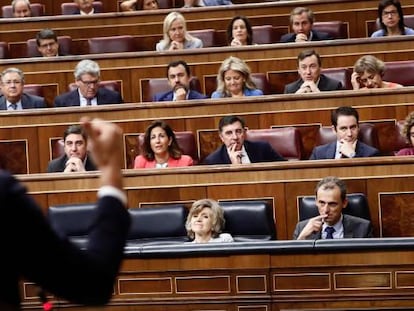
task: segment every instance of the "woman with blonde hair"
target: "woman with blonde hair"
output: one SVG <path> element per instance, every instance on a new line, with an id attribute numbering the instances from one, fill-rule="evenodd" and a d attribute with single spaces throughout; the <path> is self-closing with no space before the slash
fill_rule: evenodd
<path id="1" fill-rule="evenodd" d="M 184 17 L 181 13 L 177 12 L 171 12 L 165 17 L 163 25 L 163 39 L 159 41 L 156 45 L 156 51 L 175 50 L 189 49 L 196 48 L 202 48 L 203 44 L 201 40 L 189 34 L 186 27 L 186 21 Z"/>
<path id="2" fill-rule="evenodd" d="M 251 73 L 250 69 L 244 61 L 239 58 L 231 56 L 223 61 L 218 73 L 217 78 L 217 87 L 216 91 L 212 94 L 211 98 L 233 97 L 254 96 L 263 95 L 262 90 L 256 88 L 256 86 L 251 77 Z"/>
<path id="3" fill-rule="evenodd" d="M 224 213 L 218 202 L 211 199 L 202 199 L 193 203 L 186 221 L 186 229 L 189 237 L 193 239 L 193 243 L 229 242 L 233 242 L 234 241 L 231 235 L 227 233 L 221 233 L 225 225 Z"/>
<path id="4" fill-rule="evenodd" d="M 385 64 L 380 60 L 374 56 L 370 55 L 365 55 L 357 60 L 354 66 L 354 71 L 351 77 L 351 83 L 354 90 L 364 89 L 379 88 L 399 88 L 404 86 L 397 83 L 383 81 L 382 78 L 385 72 Z"/>

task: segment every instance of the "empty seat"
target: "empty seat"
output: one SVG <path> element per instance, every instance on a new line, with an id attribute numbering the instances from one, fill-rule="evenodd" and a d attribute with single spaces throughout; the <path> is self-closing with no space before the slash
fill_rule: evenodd
<path id="1" fill-rule="evenodd" d="M 176 205 L 168 205 L 155 207 L 135 208 L 128 209 L 131 217 L 131 224 L 127 240 L 127 245 L 140 245 L 173 244 L 185 242 L 189 240 L 185 227 L 185 224 L 188 211 L 183 205 Z"/>
<path id="2" fill-rule="evenodd" d="M 168 78 L 152 78 L 148 79 L 140 79 L 142 93 L 141 98 L 141 102 L 149 102 L 153 101 L 155 94 L 167 92 L 171 90 L 171 87 L 168 82 Z M 190 88 L 196 91 L 201 92 L 201 87 L 200 82 L 198 78 L 193 75 L 190 79 Z"/>
<path id="3" fill-rule="evenodd" d="M 133 37 L 129 35 L 123 35 L 121 36 L 97 37 L 88 39 L 89 53 L 93 54 L 108 53 L 133 52 L 136 51 L 135 41 Z"/>
<path id="4" fill-rule="evenodd" d="M 79 7 L 76 3 L 72 2 L 68 2 L 70 3 L 62 3 L 61 6 L 61 14 L 64 15 L 71 15 L 80 14 L 79 11 Z M 100 1 L 93 1 L 94 13 L 102 13 L 104 12 L 103 7 L 103 3 Z"/>
<path id="5" fill-rule="evenodd" d="M 325 22 L 314 22 L 312 29 L 316 30 L 317 31 L 328 33 L 333 39 L 345 39 L 349 38 L 348 24 L 341 21 L 327 21 Z"/>
<path id="6" fill-rule="evenodd" d="M 32 17 L 41 16 L 43 16 L 45 11 L 45 7 L 44 4 L 38 3 L 31 3 L 30 8 L 31 6 Z M 6 6 L 2 6 L 2 17 L 5 18 L 11 18 L 13 17 L 13 13 L 12 6 L 10 5 L 4 5 Z"/>
<path id="7" fill-rule="evenodd" d="M 365 194 L 361 193 L 354 193 L 350 194 L 347 194 L 348 206 L 344 209 L 342 213 L 370 220 L 370 215 L 368 202 Z M 299 221 L 315 217 L 319 215 L 318 209 L 315 200 L 316 200 L 315 196 L 306 196 L 298 199 L 298 209 Z"/>
<path id="8" fill-rule="evenodd" d="M 272 147 L 277 152 L 286 159 L 291 160 L 298 160 L 302 159 L 302 153 L 303 155 L 301 137 L 300 133 L 298 129 L 294 127 L 282 127 L 280 128 L 249 130 L 246 133 L 246 139 L 252 141 L 265 141 L 269 143 Z"/>
<path id="9" fill-rule="evenodd" d="M 224 201 L 219 203 L 224 212 L 225 222 L 225 227 L 223 231 L 231 234 L 235 241 L 245 241 L 272 240 L 276 239 L 276 232 L 273 214 L 273 208 L 267 202 L 259 200 L 247 200 L 243 201 Z"/>
<path id="10" fill-rule="evenodd" d="M 9 57 L 9 53 L 8 44 L 5 42 L 0 42 L 0 59 L 5 59 Z"/>
<path id="11" fill-rule="evenodd" d="M 216 46 L 215 37 L 215 29 L 205 29 L 201 30 L 195 30 L 189 31 L 190 34 L 195 37 L 200 39 L 203 43 L 203 47 L 212 47 Z"/>
<path id="12" fill-rule="evenodd" d="M 96 216 L 95 209 L 96 211 L 96 204 L 70 204 L 50 206 L 48 210 L 48 219 L 51 226 L 61 238 L 67 238 L 70 240 L 83 247 L 87 244 L 90 228 L 94 221 Z"/>
<path id="13" fill-rule="evenodd" d="M 69 36 L 58 36 L 59 50 L 59 55 L 68 55 L 72 54 L 72 38 Z M 41 56 L 40 52 L 38 50 L 36 39 L 28 39 L 26 43 L 27 51 L 26 55 L 28 56 L 26 57 L 36 57 Z"/>
<path id="14" fill-rule="evenodd" d="M 341 82 L 344 89 L 351 90 L 352 90 L 351 77 L 352 72 L 350 69 L 346 68 L 328 68 L 324 69 L 324 67 L 321 72 L 327 76 L 328 77 L 336 80 Z"/>
<path id="15" fill-rule="evenodd" d="M 258 26 L 252 26 L 253 40 L 253 44 L 268 44 L 277 43 L 280 41 L 281 33 L 276 30 L 272 25 L 262 25 Z"/>
<path id="16" fill-rule="evenodd" d="M 414 61 L 410 60 L 408 61 L 400 61 L 386 62 L 385 65 L 386 69 L 383 78 L 383 80 L 391 82 L 398 83 L 404 86 L 414 86 L 414 79 L 413 75 L 414 65 Z"/>

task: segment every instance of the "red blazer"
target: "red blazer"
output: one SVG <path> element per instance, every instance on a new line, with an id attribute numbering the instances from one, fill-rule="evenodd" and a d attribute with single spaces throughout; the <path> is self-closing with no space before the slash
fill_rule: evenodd
<path id="1" fill-rule="evenodd" d="M 168 160 L 168 167 L 175 167 L 192 166 L 193 164 L 193 160 L 190 156 L 186 155 L 182 155 L 179 159 L 175 159 L 171 157 Z M 144 156 L 140 155 L 135 158 L 134 164 L 134 168 L 155 168 L 156 162 L 155 160 L 150 161 L 145 158 Z"/>

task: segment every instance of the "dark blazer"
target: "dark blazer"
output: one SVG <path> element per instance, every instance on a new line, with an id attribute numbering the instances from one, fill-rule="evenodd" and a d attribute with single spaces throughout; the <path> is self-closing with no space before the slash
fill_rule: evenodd
<path id="1" fill-rule="evenodd" d="M 340 81 L 330 78 L 323 74 L 321 74 L 319 80 L 318 87 L 320 91 L 329 91 L 342 90 L 343 88 L 342 84 Z M 296 91 L 300 88 L 304 81 L 301 78 L 285 86 L 284 93 L 296 93 Z"/>
<path id="2" fill-rule="evenodd" d="M 311 41 L 316 41 L 329 40 L 333 39 L 328 33 L 316 31 L 312 30 L 312 37 Z M 295 42 L 296 36 L 296 34 L 294 33 L 290 33 L 283 35 L 280 40 L 280 42 L 285 43 L 291 42 Z"/>
<path id="3" fill-rule="evenodd" d="M 328 159 L 335 159 L 336 145 L 337 141 L 334 142 L 319 146 L 314 148 L 311 155 L 309 159 L 311 160 Z M 357 144 L 355 150 L 355 157 L 371 157 L 379 155 L 379 151 L 375 148 L 368 145 L 357 140 Z"/>
<path id="4" fill-rule="evenodd" d="M 47 170 L 48 173 L 55 172 L 63 172 L 65 168 L 65 165 L 68 159 L 66 155 L 66 154 L 49 162 Z M 90 157 L 88 156 L 86 160 L 85 166 L 85 170 L 88 171 L 92 171 L 97 170 L 96 166 L 95 165 L 92 161 Z"/>
<path id="5" fill-rule="evenodd" d="M 172 101 L 173 99 L 173 92 L 172 90 L 165 93 L 158 93 L 154 95 L 153 100 L 154 101 Z M 196 91 L 192 90 L 191 89 L 188 96 L 188 100 L 197 99 L 204 99 L 208 98 L 207 96 Z"/>
<path id="6" fill-rule="evenodd" d="M 49 292 L 74 303 L 101 304 L 110 299 L 113 291 L 113 283 L 118 271 L 122 259 L 125 242 L 128 233 L 130 221 L 128 211 L 118 199 L 110 196 L 104 196 L 97 201 L 96 219 L 90 229 L 88 246 L 86 250 L 81 250 L 67 240 L 59 238 L 50 226 L 42 211 L 31 197 L 27 195 L 25 187 L 9 174 L 0 170 L 0 200 L 2 204 L 2 218 L 5 219 L 0 227 L 0 234 L 1 244 L 4 250 L 0 259 L 0 305 L 2 310 L 19 310 L 20 299 L 19 282 L 21 278 L 38 284 Z M 30 253 L 30 260 L 26 259 Z"/>
<path id="7" fill-rule="evenodd" d="M 23 109 L 45 108 L 47 107 L 46 103 L 43 97 L 41 97 L 24 93 L 23 93 L 21 97 L 21 100 Z M 0 95 L 0 110 L 7 110 L 6 99 L 4 95 Z"/>
<path id="8" fill-rule="evenodd" d="M 111 104 L 118 104 L 123 102 L 121 95 L 117 92 L 107 89 L 103 87 L 99 87 L 96 96 L 98 105 Z M 65 93 L 56 97 L 54 101 L 54 107 L 59 107 L 80 106 L 80 102 L 79 93 L 77 89 L 72 91 Z"/>
<path id="9" fill-rule="evenodd" d="M 285 161 L 285 159 L 275 151 L 274 151 L 269 143 L 265 142 L 252 142 L 245 140 L 244 142 L 244 146 L 251 162 L 253 163 L 264 162 L 281 161 Z M 224 144 L 211 154 L 207 156 L 204 160 L 203 164 L 231 164 L 231 162 L 225 145 Z"/>
<path id="10" fill-rule="evenodd" d="M 343 218 L 344 238 L 369 238 L 373 237 L 371 222 L 365 219 L 351 215 L 343 214 Z M 310 220 L 308 219 L 298 223 L 293 234 L 293 239 L 297 239 L 297 238 L 308 222 Z M 306 240 L 312 240 L 321 239 L 321 232 L 315 232 L 309 236 Z"/>

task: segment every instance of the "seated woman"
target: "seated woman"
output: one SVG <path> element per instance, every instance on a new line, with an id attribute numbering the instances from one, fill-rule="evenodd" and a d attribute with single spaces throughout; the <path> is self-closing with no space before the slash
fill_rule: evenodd
<path id="1" fill-rule="evenodd" d="M 404 21 L 404 17 L 401 5 L 399 0 L 381 0 L 378 6 L 378 18 L 381 28 L 381 29 L 374 32 L 371 37 L 395 36 L 402 35 L 414 35 L 414 30 L 405 26 Z"/>
<path id="2" fill-rule="evenodd" d="M 382 61 L 371 55 L 366 55 L 358 59 L 354 66 L 354 71 L 351 76 L 351 83 L 354 90 L 364 89 L 379 88 L 399 88 L 404 86 L 397 83 L 383 81 L 382 78 L 385 72 L 385 65 Z"/>
<path id="3" fill-rule="evenodd" d="M 247 17 L 243 16 L 235 16 L 228 25 L 226 33 L 228 45 L 233 46 L 248 45 L 252 45 L 253 37 L 252 27 L 250 22 Z"/>
<path id="4" fill-rule="evenodd" d="M 121 11 L 130 11 L 149 10 L 154 10 L 159 9 L 159 7 L 158 0 L 124 0 L 120 5 Z"/>
<path id="5" fill-rule="evenodd" d="M 210 199 L 202 199 L 193 203 L 186 221 L 186 229 L 189 237 L 193 239 L 193 243 L 229 242 L 234 241 L 231 235 L 227 233 L 221 233 L 225 223 L 224 214 L 222 209 L 219 205 L 217 201 Z"/>
<path id="6" fill-rule="evenodd" d="M 191 157 L 183 154 L 176 140 L 175 134 L 170 126 L 163 121 L 154 121 L 146 130 L 144 136 L 144 143 L 142 147 L 142 155 L 136 156 L 134 164 L 134 168 L 157 168 L 174 167 L 191 166 L 193 165 L 193 161 Z"/>
<path id="7" fill-rule="evenodd" d="M 251 77 L 251 73 L 250 69 L 244 61 L 236 57 L 231 56 L 224 60 L 219 70 L 217 77 L 217 89 L 212 94 L 211 98 L 233 97 L 254 96 L 263 95 L 262 90 L 256 88 L 256 86 Z"/>
<path id="8" fill-rule="evenodd" d="M 398 156 L 414 155 L 414 112 L 412 112 L 406 117 L 405 121 L 404 126 L 401 133 L 406 139 L 410 147 L 399 150 L 396 154 Z"/>
<path id="9" fill-rule="evenodd" d="M 156 44 L 156 51 L 175 50 L 189 49 L 196 48 L 202 48 L 203 44 L 200 39 L 192 36 L 187 32 L 186 21 L 184 17 L 181 13 L 175 12 L 171 12 L 165 17 L 163 25 L 163 32 L 164 36 L 162 40 Z"/>

